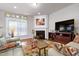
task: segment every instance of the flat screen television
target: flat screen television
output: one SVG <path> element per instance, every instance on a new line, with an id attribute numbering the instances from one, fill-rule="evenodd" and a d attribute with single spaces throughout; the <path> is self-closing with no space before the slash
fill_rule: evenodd
<path id="1" fill-rule="evenodd" d="M 55 24 L 55 31 L 62 32 L 74 32 L 74 19 L 69 20 L 57 22 Z"/>

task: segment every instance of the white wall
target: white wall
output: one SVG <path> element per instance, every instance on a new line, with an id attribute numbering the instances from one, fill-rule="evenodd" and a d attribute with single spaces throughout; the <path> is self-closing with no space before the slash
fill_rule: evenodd
<path id="1" fill-rule="evenodd" d="M 75 32 L 79 32 L 79 4 L 74 4 L 70 6 L 69 6 L 58 11 L 49 15 L 49 31 L 54 31 L 55 29 L 55 22 L 66 20 L 73 19 L 75 19 Z"/>
<path id="2" fill-rule="evenodd" d="M 5 12 L 1 10 L 0 11 L 0 36 L 1 34 L 5 36 L 5 17 L 4 19 L 5 13 L 4 15 Z"/>
<path id="3" fill-rule="evenodd" d="M 28 28 L 27 32 L 29 36 L 32 36 L 32 30 L 34 26 L 32 25 L 34 25 L 33 22 L 34 18 L 33 20 L 33 16 L 28 16 L 27 19 L 27 30 Z"/>

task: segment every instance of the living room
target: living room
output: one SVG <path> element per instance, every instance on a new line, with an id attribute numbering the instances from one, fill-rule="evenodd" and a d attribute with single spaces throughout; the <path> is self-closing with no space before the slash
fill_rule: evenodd
<path id="1" fill-rule="evenodd" d="M 8 3 L 3 3 L 1 4 L 0 2 L 0 56 L 79 56 L 79 49 L 78 51 L 79 47 L 77 46 L 79 46 L 78 42 L 79 42 L 78 40 L 79 26 L 78 27 L 79 21 L 79 15 L 78 17 L 79 13 L 79 6 L 78 8 L 79 4 L 77 3 L 10 3 L 12 4 Z M 67 48 L 67 52 L 66 50 Z M 59 52 L 60 51 L 62 52 Z"/>

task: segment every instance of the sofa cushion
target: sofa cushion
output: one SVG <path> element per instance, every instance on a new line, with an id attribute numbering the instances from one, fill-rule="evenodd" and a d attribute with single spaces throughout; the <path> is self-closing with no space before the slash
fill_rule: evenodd
<path id="1" fill-rule="evenodd" d="M 79 49 L 77 49 L 77 48 L 66 45 L 60 43 L 54 42 L 53 46 L 54 44 L 54 49 L 57 51 L 59 51 L 57 52 L 67 56 L 74 56 L 79 53 Z"/>
<path id="2" fill-rule="evenodd" d="M 49 48 L 48 51 L 48 56 L 65 56 L 61 53 L 60 53 L 53 48 Z"/>
<path id="3" fill-rule="evenodd" d="M 64 46 L 60 52 L 63 52 L 64 55 L 69 56 L 75 56 L 79 51 L 77 48 L 74 48 L 70 46 Z"/>
<path id="4" fill-rule="evenodd" d="M 8 43 L 13 42 L 20 41 L 20 38 L 16 37 L 12 38 L 7 38 L 6 42 Z"/>
<path id="5" fill-rule="evenodd" d="M 66 46 L 69 46 L 79 49 L 79 43 L 73 42 L 68 42 L 70 43 L 66 44 Z"/>

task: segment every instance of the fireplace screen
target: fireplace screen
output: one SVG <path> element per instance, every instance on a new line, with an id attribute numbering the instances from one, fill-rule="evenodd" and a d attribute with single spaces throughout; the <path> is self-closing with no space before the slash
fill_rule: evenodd
<path id="1" fill-rule="evenodd" d="M 36 37 L 39 39 L 45 39 L 45 31 L 36 31 Z"/>

